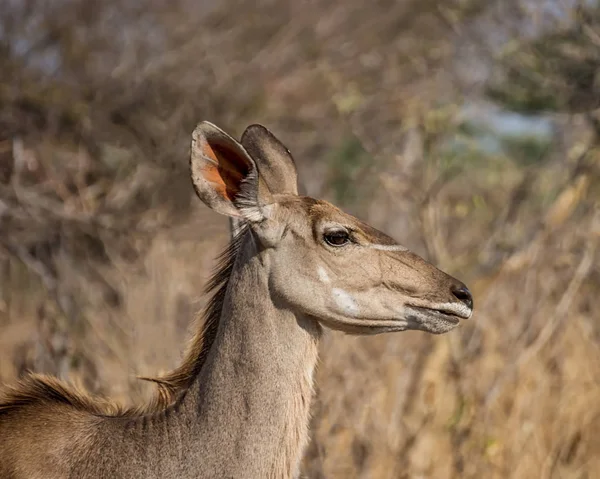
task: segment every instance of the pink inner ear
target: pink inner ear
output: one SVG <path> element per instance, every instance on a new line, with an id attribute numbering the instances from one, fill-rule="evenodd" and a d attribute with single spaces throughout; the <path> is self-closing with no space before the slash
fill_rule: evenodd
<path id="1" fill-rule="evenodd" d="M 213 184 L 217 193 L 224 198 L 232 202 L 241 189 L 241 183 L 251 170 L 251 165 L 242 153 L 222 144 L 214 143 L 212 144 L 206 143 L 203 147 L 203 153 L 214 161 L 216 165 L 208 163 L 203 167 L 203 175 L 205 179 Z"/>

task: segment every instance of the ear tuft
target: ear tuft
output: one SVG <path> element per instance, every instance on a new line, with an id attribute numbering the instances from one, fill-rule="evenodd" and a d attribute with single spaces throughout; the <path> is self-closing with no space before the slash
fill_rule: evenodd
<path id="1" fill-rule="evenodd" d="M 239 191 L 235 198 L 235 204 L 243 218 L 250 222 L 261 222 L 264 218 L 264 214 L 259 204 L 259 180 L 257 170 L 255 166 L 242 181 L 240 187 Z"/>

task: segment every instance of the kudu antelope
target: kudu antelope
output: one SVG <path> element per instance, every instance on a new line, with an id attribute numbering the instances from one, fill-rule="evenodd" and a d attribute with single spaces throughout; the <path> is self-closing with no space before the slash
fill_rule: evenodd
<path id="1" fill-rule="evenodd" d="M 249 126 L 240 143 L 213 125 L 203 121 L 193 132 L 190 167 L 194 189 L 202 201 L 215 211 L 235 219 L 236 236 L 222 258 L 222 262 L 208 289 L 214 293 L 182 365 L 157 381 L 160 392 L 151 404 L 135 409 L 120 409 L 108 402 L 93 399 L 52 377 L 30 374 L 0 397 L 0 478 L 295 478 L 308 440 L 309 408 L 313 391 L 313 377 L 322 325 L 353 334 L 372 334 L 416 329 L 434 333 L 445 333 L 472 315 L 473 299 L 464 284 L 441 271 L 380 232 L 326 202 L 298 195 L 296 166 L 288 150 L 262 125 Z"/>

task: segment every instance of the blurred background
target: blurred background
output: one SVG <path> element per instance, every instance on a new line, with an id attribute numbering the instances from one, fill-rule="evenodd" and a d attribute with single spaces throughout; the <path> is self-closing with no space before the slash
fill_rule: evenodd
<path id="1" fill-rule="evenodd" d="M 212 121 L 238 138 L 248 124 L 259 121 L 271 129 L 293 152 L 307 193 L 333 202 L 389 234 L 469 285 L 475 296 L 475 316 L 448 335 L 431 336 L 419 331 L 360 339 L 329 332 L 323 340 L 311 429 L 313 438 L 303 464 L 305 478 L 600 478 L 600 109 L 600 5 L 594 0 L 384 0 L 333 2 L 147 0 L 0 0 L 0 382 L 12 381 L 27 370 L 56 374 L 128 404 L 151 396 L 153 386 L 134 377 L 164 373 L 180 360 L 193 316 L 206 303 L 201 291 L 228 236 L 227 220 L 211 212 L 194 197 L 187 172 L 190 133 L 199 120 Z"/>

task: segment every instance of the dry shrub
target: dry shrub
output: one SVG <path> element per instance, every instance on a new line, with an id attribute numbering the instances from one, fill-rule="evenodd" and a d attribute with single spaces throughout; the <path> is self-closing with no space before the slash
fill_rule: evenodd
<path id="1" fill-rule="evenodd" d="M 302 8 L 290 2 L 228 2 L 202 5 L 186 1 L 106 2 L 71 0 L 47 3 L 5 1 L 0 35 L 0 380 L 8 382 L 28 369 L 54 373 L 125 402 L 143 400 L 152 387 L 135 379 L 135 375 L 158 375 L 178 362 L 191 319 L 206 299 L 199 296 L 215 255 L 227 240 L 226 224 L 192 199 L 186 170 L 189 134 L 197 120 L 208 119 L 237 134 L 254 120 L 269 125 L 294 152 L 307 193 L 334 199 L 470 284 L 475 294 L 476 316 L 453 333 L 436 337 L 417 332 L 370 338 L 352 338 L 329 332 L 323 342 L 312 425 L 313 438 L 304 462 L 305 477 L 348 478 L 445 477 L 593 478 L 600 466 L 598 387 L 600 380 L 597 316 L 600 278 L 597 245 L 600 236 L 597 138 L 588 117 L 555 115 L 554 139 L 534 164 L 519 163 L 520 146 L 509 155 L 488 156 L 470 147 L 448 165 L 447 142 L 463 139 L 464 103 L 482 101 L 481 79 L 495 59 L 483 41 L 474 52 L 473 36 L 493 27 L 499 37 L 498 16 L 517 26 L 524 19 L 515 2 L 346 2 L 343 6 L 314 1 Z"/>

